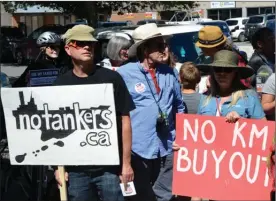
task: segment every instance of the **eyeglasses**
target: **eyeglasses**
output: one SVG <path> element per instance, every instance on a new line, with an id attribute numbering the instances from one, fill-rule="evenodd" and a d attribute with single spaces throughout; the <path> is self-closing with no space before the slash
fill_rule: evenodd
<path id="1" fill-rule="evenodd" d="M 228 73 L 232 73 L 235 69 L 234 68 L 220 67 L 216 67 L 212 69 L 214 70 L 213 71 L 216 73 L 223 73 L 221 72 Z"/>
<path id="2" fill-rule="evenodd" d="M 89 47 L 93 47 L 95 44 L 95 42 L 87 41 L 73 41 L 69 43 L 68 46 L 75 47 L 73 48 L 79 49 L 83 48 L 87 46 Z"/>

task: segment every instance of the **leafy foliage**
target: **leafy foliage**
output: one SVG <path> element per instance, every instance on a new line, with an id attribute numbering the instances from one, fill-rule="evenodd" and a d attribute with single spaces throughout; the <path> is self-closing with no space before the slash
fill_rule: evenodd
<path id="1" fill-rule="evenodd" d="M 187 4 L 191 9 L 199 4 L 192 1 L 187 2 L 185 1 L 136 1 L 138 2 L 132 1 L 16 1 L 14 2 L 8 1 L 2 3 L 6 11 L 10 13 L 15 12 L 18 8 L 25 9 L 29 6 L 34 6 L 36 5 L 42 7 L 47 7 L 59 10 L 62 12 L 69 14 L 73 14 L 79 18 L 86 18 L 89 22 L 97 20 L 97 14 L 104 12 L 110 14 L 113 12 L 118 12 L 118 14 L 122 14 L 126 12 L 130 12 L 134 13 L 140 11 L 147 11 L 155 9 L 162 10 L 168 10 L 173 8 L 175 10 L 180 10 L 184 9 Z"/>

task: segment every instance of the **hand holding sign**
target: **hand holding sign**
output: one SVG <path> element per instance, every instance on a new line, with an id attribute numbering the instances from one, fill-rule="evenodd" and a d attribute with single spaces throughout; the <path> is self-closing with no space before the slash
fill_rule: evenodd
<path id="1" fill-rule="evenodd" d="M 270 185 L 267 166 L 266 165 L 266 159 L 269 153 L 269 147 L 272 141 L 275 129 L 275 122 L 258 120 L 241 119 L 234 124 L 228 124 L 223 117 L 218 117 L 181 114 L 177 115 L 177 131 L 176 142 L 180 147 L 179 151 L 175 154 L 174 164 L 173 185 L 173 194 L 195 197 L 201 197 L 216 200 L 269 200 Z M 205 187 L 208 182 L 208 188 Z"/>

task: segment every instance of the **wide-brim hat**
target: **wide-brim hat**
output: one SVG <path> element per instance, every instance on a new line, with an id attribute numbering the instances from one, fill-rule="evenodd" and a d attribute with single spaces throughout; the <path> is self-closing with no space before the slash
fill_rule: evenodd
<path id="1" fill-rule="evenodd" d="M 227 50 L 219 50 L 214 56 L 214 60 L 212 63 L 208 64 L 201 64 L 197 65 L 197 68 L 201 71 L 205 73 L 210 73 L 211 68 L 233 68 L 237 70 L 239 72 L 240 78 L 244 79 L 250 77 L 254 74 L 254 69 L 249 66 L 245 66 L 245 67 L 238 66 L 239 61 L 237 53 Z"/>
<path id="2" fill-rule="evenodd" d="M 65 44 L 67 44 L 71 41 L 84 41 L 97 42 L 93 35 L 94 33 L 94 29 L 91 27 L 87 25 L 79 24 L 81 25 L 76 25 L 70 29 L 66 31 L 66 33 L 61 37 L 65 40 Z"/>
<path id="3" fill-rule="evenodd" d="M 204 27 L 199 31 L 198 36 L 198 40 L 195 45 L 201 48 L 211 48 L 216 47 L 226 42 L 227 38 L 218 26 L 209 26 L 209 25 Z"/>
<path id="4" fill-rule="evenodd" d="M 134 43 L 129 49 L 128 54 L 132 56 L 136 56 L 137 50 L 138 47 L 142 44 L 149 40 L 154 38 L 163 37 L 165 40 L 172 37 L 172 35 L 162 35 L 157 26 L 155 23 L 147 23 L 149 24 L 142 25 L 135 29 L 132 34 L 132 37 L 134 41 Z"/>

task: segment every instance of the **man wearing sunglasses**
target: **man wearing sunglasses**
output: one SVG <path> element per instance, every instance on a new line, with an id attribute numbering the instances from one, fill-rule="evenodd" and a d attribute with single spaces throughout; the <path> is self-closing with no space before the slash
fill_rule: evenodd
<path id="1" fill-rule="evenodd" d="M 165 40 L 171 37 L 170 35 L 162 35 L 159 30 L 156 24 L 150 23 L 136 28 L 132 34 L 135 44 L 130 47 L 129 51 L 129 55 L 138 57 L 138 62 L 131 62 L 121 67 L 117 70 L 122 76 L 125 81 L 136 106 L 135 110 L 131 112 L 132 134 L 133 134 L 132 143 L 132 166 L 135 174 L 134 181 L 137 194 L 130 200 L 141 201 L 168 201 L 173 198 L 172 191 L 172 182 L 173 158 L 172 143 L 175 138 L 175 117 L 176 113 L 184 113 L 184 106 L 178 80 L 174 73 L 173 69 L 166 64 L 168 59 L 168 46 Z"/>
<path id="2" fill-rule="evenodd" d="M 81 166 L 66 166 L 65 168 L 67 172 L 65 176 L 69 181 L 69 187 L 68 191 L 70 200 L 75 201 L 91 201 L 97 200 L 108 201 L 123 201 L 124 199 L 120 187 L 120 177 L 125 186 L 129 182 L 133 180 L 133 171 L 130 163 L 131 155 L 131 126 L 129 112 L 135 108 L 132 99 L 122 78 L 118 73 L 109 69 L 96 66 L 94 60 L 94 52 L 97 41 L 93 36 L 94 30 L 92 27 L 85 25 L 76 25 L 64 34 L 65 44 L 65 49 L 67 53 L 72 59 L 73 69 L 60 77 L 56 80 L 55 85 L 80 85 L 91 84 L 112 83 L 114 87 L 114 95 L 117 120 L 119 150 L 122 165 L 118 166 Z M 82 95 L 85 96 L 94 96 L 97 94 L 90 94 L 88 92 Z M 57 180 L 61 185 L 57 170 L 55 174 Z"/>

